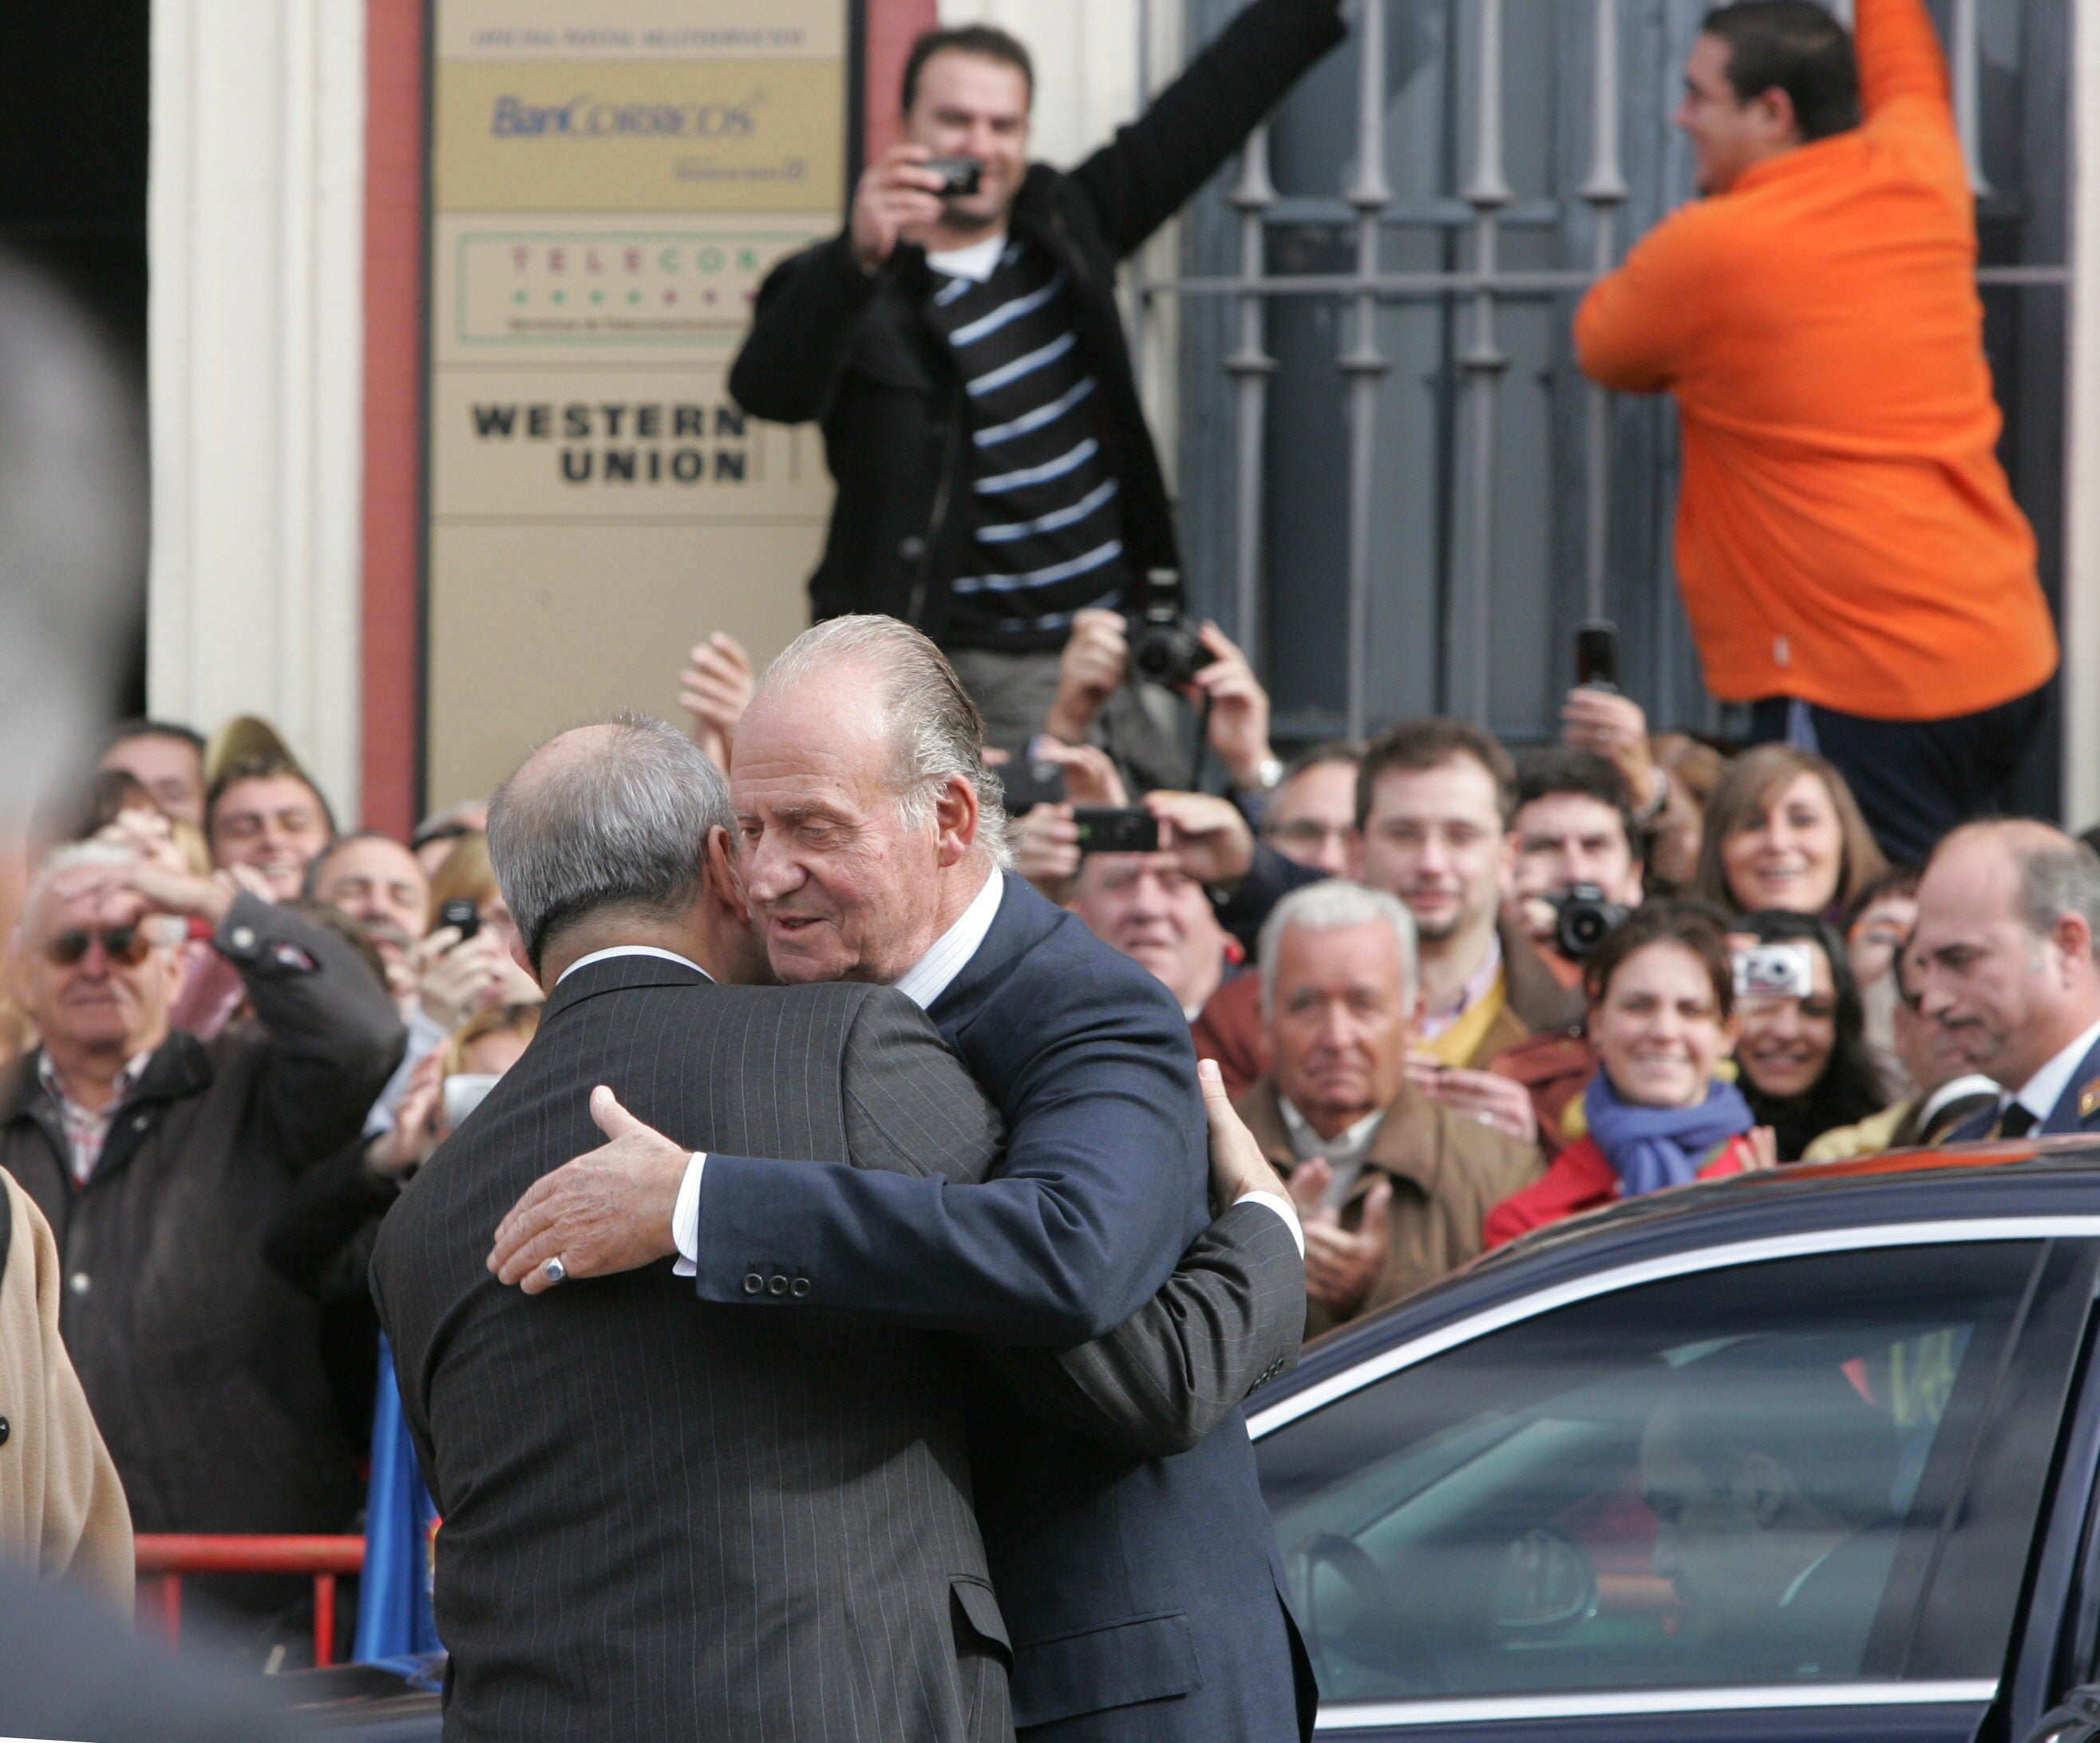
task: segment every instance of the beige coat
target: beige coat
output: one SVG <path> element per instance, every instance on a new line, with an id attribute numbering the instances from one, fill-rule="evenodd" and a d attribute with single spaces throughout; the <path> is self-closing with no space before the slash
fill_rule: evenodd
<path id="1" fill-rule="evenodd" d="M 1381 1175 L 1392 1184 L 1386 1261 L 1350 1319 L 1376 1310 L 1427 1286 L 1481 1252 L 1483 1221 L 1496 1203 L 1542 1177 L 1546 1164 L 1538 1145 L 1517 1141 L 1436 1103 L 1405 1082 L 1381 1123 L 1339 1217 L 1343 1228 L 1360 1226 L 1365 1198 Z M 1273 1076 L 1264 1075 L 1234 1105 L 1266 1155 L 1286 1178 L 1296 1163 Z M 1319 1305 L 1308 1303 L 1306 1335 L 1312 1337 L 1343 1322 Z"/>
<path id="2" fill-rule="evenodd" d="M 0 1275 L 0 1414 L 8 1427 L 0 1445 L 0 1556 L 44 1577 L 62 1577 L 129 1614 L 134 1599 L 134 1543 L 130 1513 L 113 1462 L 95 1422 L 60 1335 L 60 1264 L 52 1232 L 40 1211 L 4 1169 L 0 1169 L 8 1233 Z"/>

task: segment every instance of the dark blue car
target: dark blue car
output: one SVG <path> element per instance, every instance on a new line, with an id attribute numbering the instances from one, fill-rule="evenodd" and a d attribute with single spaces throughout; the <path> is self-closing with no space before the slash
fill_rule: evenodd
<path id="1" fill-rule="evenodd" d="M 1799 1168 L 1665 1194 L 1538 1234 L 1421 1296 L 1324 1340 L 1250 1407 L 1264 1483 L 1323 1692 L 1323 1733 L 1416 1743 L 1667 1743 L 1697 1739 L 2024 1743 L 2067 1690 L 2094 1679 L 2100 1644 L 2100 1384 L 2092 1383 L 2100 1264 L 2100 1150 L 2075 1141 Z M 373 1738 L 416 1735 L 418 1701 L 395 1682 Z M 362 1701 L 338 1683 L 325 1716 L 355 1736 Z"/>
<path id="2" fill-rule="evenodd" d="M 1630 1740 L 2023 1740 L 2069 1688 L 2092 1679 L 2100 1634 L 2100 1523 L 2094 1509 L 2100 1414 L 2093 1344 L 2100 1267 L 2100 1155 L 2089 1146 L 1919 1154 L 1777 1173 L 1661 1194 L 1538 1235 L 1410 1301 L 1322 1342 L 1250 1410 L 1264 1483 L 1322 1689 L 1321 1732 L 1417 1743 L 1630 1743 Z"/>

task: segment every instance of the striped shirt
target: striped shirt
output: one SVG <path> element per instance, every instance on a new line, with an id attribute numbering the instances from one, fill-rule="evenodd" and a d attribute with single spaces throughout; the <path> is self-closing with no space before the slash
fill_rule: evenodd
<path id="1" fill-rule="evenodd" d="M 953 349 L 965 385 L 971 439 L 973 554 L 955 583 L 946 641 L 952 645 L 1017 651 L 1061 646 L 1079 608 L 1120 604 L 1127 581 L 1118 488 L 1098 436 L 1098 382 L 1080 348 L 1074 293 L 1064 271 L 1041 249 L 1013 240 L 996 253 L 986 277 L 964 271 L 958 256 L 938 257 L 930 319 Z"/>

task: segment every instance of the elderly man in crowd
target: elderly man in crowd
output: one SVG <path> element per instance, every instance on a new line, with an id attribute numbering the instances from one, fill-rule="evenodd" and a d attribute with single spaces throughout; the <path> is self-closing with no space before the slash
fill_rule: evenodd
<path id="1" fill-rule="evenodd" d="M 1070 904 L 1096 938 L 1142 964 L 1166 986 L 1186 1017 L 1193 1020 L 1240 960 L 1238 947 L 1220 924 L 1204 887 L 1185 872 L 1171 851 L 1149 854 L 1100 854 L 1083 858 Z"/>
<path id="2" fill-rule="evenodd" d="M 1236 1105 L 1273 1163 L 1286 1175 L 1305 1225 L 1308 1335 L 1327 1330 L 1423 1286 L 1480 1252 L 1482 1222 L 1493 1204 L 1538 1178 L 1543 1166 L 1538 1148 L 1467 1118 L 1418 1092 L 1408 1076 L 1421 1006 L 1414 924 L 1407 909 L 1391 894 L 1332 881 L 1294 892 L 1277 907 L 1264 929 L 1260 982 L 1273 1066 Z"/>
<path id="3" fill-rule="evenodd" d="M 1919 890 L 1910 979 L 1921 1014 L 1942 1026 L 1968 1067 L 1996 1081 L 2003 1095 L 1952 1135 L 1957 1140 L 2100 1130 L 2100 859 L 2081 844 L 2044 823 L 2014 821 L 1970 825 L 1952 833 L 1934 854 Z"/>
<path id="4" fill-rule="evenodd" d="M 87 843 L 55 854 L 29 894 L 14 948 L 15 982 L 43 1044 L 18 1062 L 0 1108 L 0 1164 L 20 1183 L 55 1230 L 64 1273 L 62 1331 L 143 1531 L 311 1533 L 342 1529 L 359 1504 L 355 1463 L 330 1403 L 311 1309 L 263 1264 L 261 1235 L 298 1172 L 353 1138 L 400 1053 L 402 1030 L 384 990 L 348 945 L 329 930 L 228 885 L 151 867 L 120 849 Z M 168 1026 L 180 969 L 173 948 L 192 918 L 210 925 L 214 945 L 240 974 L 255 1014 L 205 1044 Z M 285 1596 L 275 1588 L 227 1595 L 250 1616 L 279 1609 Z"/>
<path id="5" fill-rule="evenodd" d="M 1422 1088 L 1458 1110 L 1526 1141 L 1537 1137 L 1536 1116 L 1524 1087 L 1485 1069 L 1498 1052 L 1538 1030 L 1567 1026 L 1579 1015 L 1579 1001 L 1560 984 L 1529 942 L 1504 917 L 1505 839 L 1515 779 L 1508 754 L 1491 735 L 1458 721 L 1428 720 L 1403 723 L 1382 735 L 1367 750 L 1357 783 L 1357 874 L 1363 883 L 1399 897 L 1416 925 L 1424 1013 L 1417 1036 Z M 1229 1083 L 1244 1089 L 1268 1065 L 1256 986 L 1232 982 L 1215 996 L 1194 1028 L 1198 1053 L 1218 1059 Z M 1315 874 L 1289 867 L 1287 883 L 1301 886 Z"/>
<path id="6" fill-rule="evenodd" d="M 238 760 L 218 774 L 206 798 L 205 829 L 214 864 L 223 869 L 244 866 L 262 880 L 274 900 L 287 901 L 302 894 L 309 865 L 336 836 L 335 819 L 324 797 L 298 766 L 280 757 L 257 757 Z"/>

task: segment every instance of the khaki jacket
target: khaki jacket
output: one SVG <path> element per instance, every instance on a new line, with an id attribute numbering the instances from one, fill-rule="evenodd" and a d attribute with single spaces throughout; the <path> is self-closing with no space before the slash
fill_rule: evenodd
<path id="1" fill-rule="evenodd" d="M 1402 1298 L 1433 1282 L 1482 1251 L 1482 1226 L 1489 1209 L 1542 1176 L 1546 1164 L 1538 1145 L 1520 1142 L 1444 1106 L 1405 1083 L 1375 1133 L 1372 1147 L 1341 1213 L 1345 1229 L 1360 1226 L 1363 1200 L 1381 1173 L 1392 1181 L 1388 1252 L 1383 1266 L 1353 1313 L 1338 1317 L 1316 1304 L 1308 1304 L 1306 1332 L 1308 1338 Z M 1234 1105 L 1272 1163 L 1287 1178 L 1296 1162 L 1273 1077 L 1265 1074 Z"/>
<path id="2" fill-rule="evenodd" d="M 95 1422 L 60 1335 L 60 1264 L 52 1231 L 34 1203 L 4 1170 L 0 1170 L 0 1414 L 7 1426 L 0 1445 L 0 1558 L 44 1577 L 64 1577 L 128 1614 L 133 1604 L 134 1548 L 130 1517 L 115 1466 Z"/>

